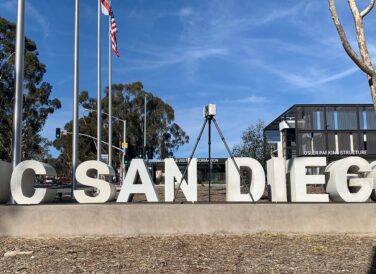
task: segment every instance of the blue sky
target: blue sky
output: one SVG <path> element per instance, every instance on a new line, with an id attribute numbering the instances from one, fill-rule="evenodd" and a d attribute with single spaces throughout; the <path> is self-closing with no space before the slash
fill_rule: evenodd
<path id="1" fill-rule="evenodd" d="M 267 123 L 290 106 L 297 103 L 371 103 L 366 77 L 349 59 L 343 50 L 331 19 L 326 1 L 302 0 L 251 0 L 193 0 L 189 1 L 167 0 L 112 0 L 119 31 L 118 41 L 121 58 L 113 60 L 113 83 L 142 81 L 146 90 L 152 92 L 173 106 L 176 111 L 176 120 L 191 137 L 191 142 L 180 149 L 176 156 L 187 157 L 191 151 L 202 123 L 202 107 L 208 103 L 217 103 L 217 119 L 227 140 L 231 147 L 241 141 L 241 132 L 260 118 Z M 40 60 L 48 66 L 44 80 L 53 84 L 53 96 L 61 99 L 63 107 L 50 117 L 42 134 L 46 137 L 53 140 L 56 127 L 61 127 L 72 118 L 72 90 L 74 1 L 26 0 L 26 35 L 36 41 L 40 52 Z M 80 90 L 88 90 L 93 97 L 96 93 L 96 54 L 97 2 L 92 0 L 81 0 L 80 72 Z M 349 39 L 355 48 L 354 28 L 346 1 L 337 1 L 338 9 Z M 376 29 L 371 27 L 376 24 L 376 16 L 374 10 L 365 20 L 367 38 L 371 55 L 376 53 Z M 103 50 L 103 85 L 107 85 L 108 60 L 107 19 L 103 16 L 102 46 Z M 0 15 L 12 21 L 16 19 L 16 0 L 0 0 Z M 218 137 L 214 135 L 213 148 L 214 156 L 225 156 L 226 152 Z M 207 140 L 206 133 L 198 150 L 198 156 L 206 156 Z M 369 1 L 358 1 L 365 5 Z"/>

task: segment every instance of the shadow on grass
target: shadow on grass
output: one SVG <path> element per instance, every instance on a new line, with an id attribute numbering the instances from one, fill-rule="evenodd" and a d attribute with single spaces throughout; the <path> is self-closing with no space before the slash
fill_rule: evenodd
<path id="1" fill-rule="evenodd" d="M 376 247 L 373 247 L 371 260 L 370 264 L 370 268 L 369 269 L 368 274 L 371 274 L 376 273 Z"/>

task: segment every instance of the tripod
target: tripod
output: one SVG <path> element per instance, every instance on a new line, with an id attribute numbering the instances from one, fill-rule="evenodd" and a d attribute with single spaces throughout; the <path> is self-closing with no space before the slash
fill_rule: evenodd
<path id="1" fill-rule="evenodd" d="M 213 122 L 220 137 L 237 171 L 238 172 L 242 182 L 244 183 L 244 180 L 242 180 L 242 175 L 239 167 L 236 162 L 232 153 L 228 146 L 223 134 L 219 127 L 214 115 L 205 115 L 205 120 L 203 124 L 189 159 L 177 189 L 174 194 L 173 202 L 175 202 L 176 197 L 183 181 L 187 174 L 188 168 L 195 153 L 198 145 L 200 141 L 205 128 L 208 123 L 208 149 L 209 171 L 209 176 L 208 180 L 209 184 L 209 203 L 210 201 L 211 181 L 212 177 L 212 173 L 211 150 L 211 123 Z M 250 191 L 250 183 L 247 187 L 247 190 L 253 203 L 254 201 L 253 197 Z"/>

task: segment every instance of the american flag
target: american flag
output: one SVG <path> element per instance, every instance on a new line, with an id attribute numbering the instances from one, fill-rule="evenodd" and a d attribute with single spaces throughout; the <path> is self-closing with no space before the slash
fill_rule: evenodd
<path id="1" fill-rule="evenodd" d="M 111 19 L 111 23 L 110 30 L 111 38 L 112 50 L 114 54 L 118 57 L 120 57 L 117 45 L 117 40 L 116 35 L 118 31 L 115 19 L 114 14 L 111 7 L 110 0 L 101 0 L 102 8 L 102 13 L 106 15 L 109 15 Z"/>

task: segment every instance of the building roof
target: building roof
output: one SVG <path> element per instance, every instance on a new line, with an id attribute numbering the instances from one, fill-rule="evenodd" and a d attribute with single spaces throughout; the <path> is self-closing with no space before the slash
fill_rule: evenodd
<path id="1" fill-rule="evenodd" d="M 301 107 L 373 107 L 373 105 L 371 104 L 295 104 L 289 108 L 284 112 L 267 125 L 264 129 L 264 131 L 277 130 L 279 130 L 279 123 L 284 120 L 293 119 L 295 119 L 295 112 L 296 108 Z"/>

